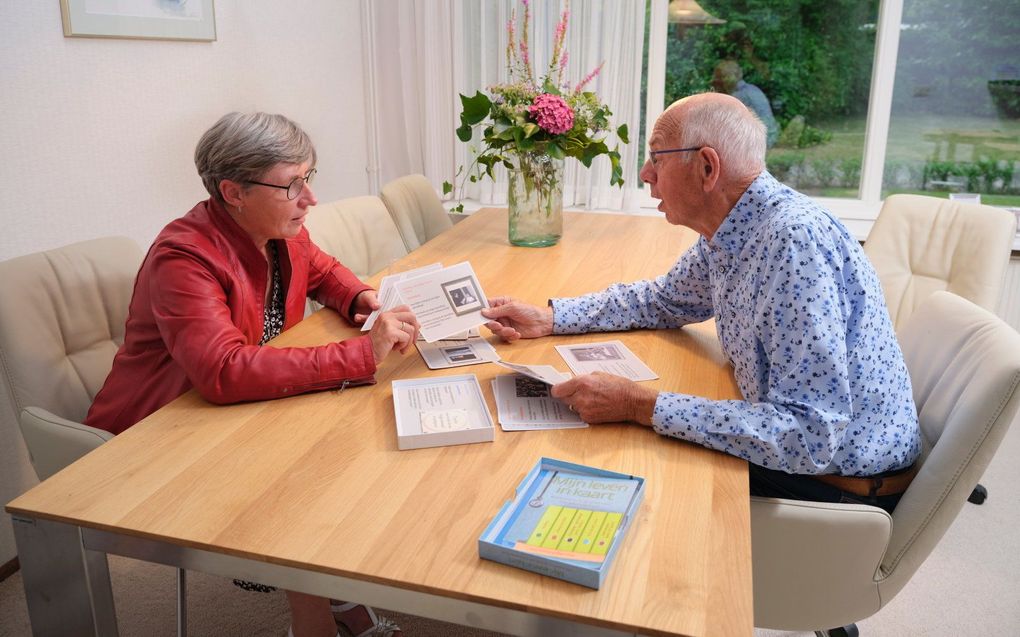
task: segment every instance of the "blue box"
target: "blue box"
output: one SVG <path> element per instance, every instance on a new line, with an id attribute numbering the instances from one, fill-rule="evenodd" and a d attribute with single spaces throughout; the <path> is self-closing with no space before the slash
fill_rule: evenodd
<path id="1" fill-rule="evenodd" d="M 542 457 L 518 485 L 514 499 L 505 503 L 497 515 L 479 538 L 479 556 L 483 558 L 596 589 L 600 588 L 644 496 L 644 478 Z M 619 513 L 622 517 L 603 560 L 599 562 L 564 558 L 564 551 L 525 547 L 527 534 L 539 533 L 540 521 L 550 506 L 573 507 L 591 512 L 593 519 L 596 512 Z M 549 535 L 547 540 L 557 540 L 557 535 Z"/>

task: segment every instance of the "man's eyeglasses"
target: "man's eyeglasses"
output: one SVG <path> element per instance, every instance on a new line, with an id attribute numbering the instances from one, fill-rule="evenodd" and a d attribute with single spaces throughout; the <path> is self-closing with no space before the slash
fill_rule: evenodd
<path id="1" fill-rule="evenodd" d="M 674 153 L 698 151 L 704 148 L 704 146 L 700 146 L 698 147 L 693 147 L 674 149 L 669 149 L 653 151 L 649 150 L 649 157 L 653 166 L 657 164 L 657 157 L 658 155 Z"/>
<path id="2" fill-rule="evenodd" d="M 247 181 L 246 183 L 281 189 L 286 190 L 287 200 L 292 200 L 299 196 L 303 190 L 306 183 L 310 184 L 318 170 L 313 168 L 302 177 L 296 177 L 287 185 L 280 185 L 272 184 L 251 180 Z"/>

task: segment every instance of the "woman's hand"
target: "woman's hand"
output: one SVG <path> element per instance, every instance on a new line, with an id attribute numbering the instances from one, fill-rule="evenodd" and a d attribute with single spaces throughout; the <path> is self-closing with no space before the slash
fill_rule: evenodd
<path id="1" fill-rule="evenodd" d="M 567 404 L 570 409 L 578 414 L 584 422 L 591 424 L 607 422 L 633 421 L 645 425 L 651 425 L 651 419 L 658 393 L 654 390 L 640 386 L 633 381 L 622 377 L 601 372 L 589 373 L 552 386 L 551 395 Z"/>
<path id="2" fill-rule="evenodd" d="M 492 320 L 485 324 L 487 328 L 507 342 L 511 342 L 521 338 L 537 338 L 552 334 L 553 326 L 553 312 L 551 307 L 540 307 L 521 302 L 509 297 L 496 297 L 488 300 L 490 307 L 480 310 L 483 316 Z"/>
<path id="3" fill-rule="evenodd" d="M 377 291 L 373 290 L 365 290 L 357 295 L 353 304 L 353 320 L 356 325 L 360 325 L 364 323 L 372 312 L 380 308 L 381 304 L 378 300 Z"/>
<path id="4" fill-rule="evenodd" d="M 402 305 L 391 310 L 380 314 L 369 331 L 369 335 L 372 341 L 373 354 L 377 365 L 394 349 L 404 353 L 411 347 L 417 338 L 419 330 L 419 324 L 415 316 L 407 305 Z"/>

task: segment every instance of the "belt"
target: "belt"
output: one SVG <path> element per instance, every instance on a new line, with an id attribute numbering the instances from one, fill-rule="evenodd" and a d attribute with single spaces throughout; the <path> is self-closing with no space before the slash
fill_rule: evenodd
<path id="1" fill-rule="evenodd" d="M 829 474 L 813 475 L 812 478 L 851 494 L 866 497 L 874 497 L 896 495 L 905 492 L 910 483 L 919 471 L 915 463 L 907 468 L 874 476 L 860 477 Z"/>

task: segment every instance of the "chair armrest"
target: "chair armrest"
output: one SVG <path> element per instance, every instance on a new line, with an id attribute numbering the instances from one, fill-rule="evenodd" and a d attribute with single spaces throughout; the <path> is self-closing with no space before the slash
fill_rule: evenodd
<path id="1" fill-rule="evenodd" d="M 34 468 L 39 480 L 43 481 L 113 437 L 112 433 L 91 427 L 59 417 L 44 409 L 30 406 L 23 409 L 19 415 L 19 424 Z"/>
<path id="2" fill-rule="evenodd" d="M 883 509 L 864 505 L 825 503 L 771 498 L 751 497 L 751 517 L 755 626 L 783 630 L 810 631 L 847 625 L 870 615 L 882 607 L 877 582 L 879 568 L 892 534 L 892 517 Z"/>

